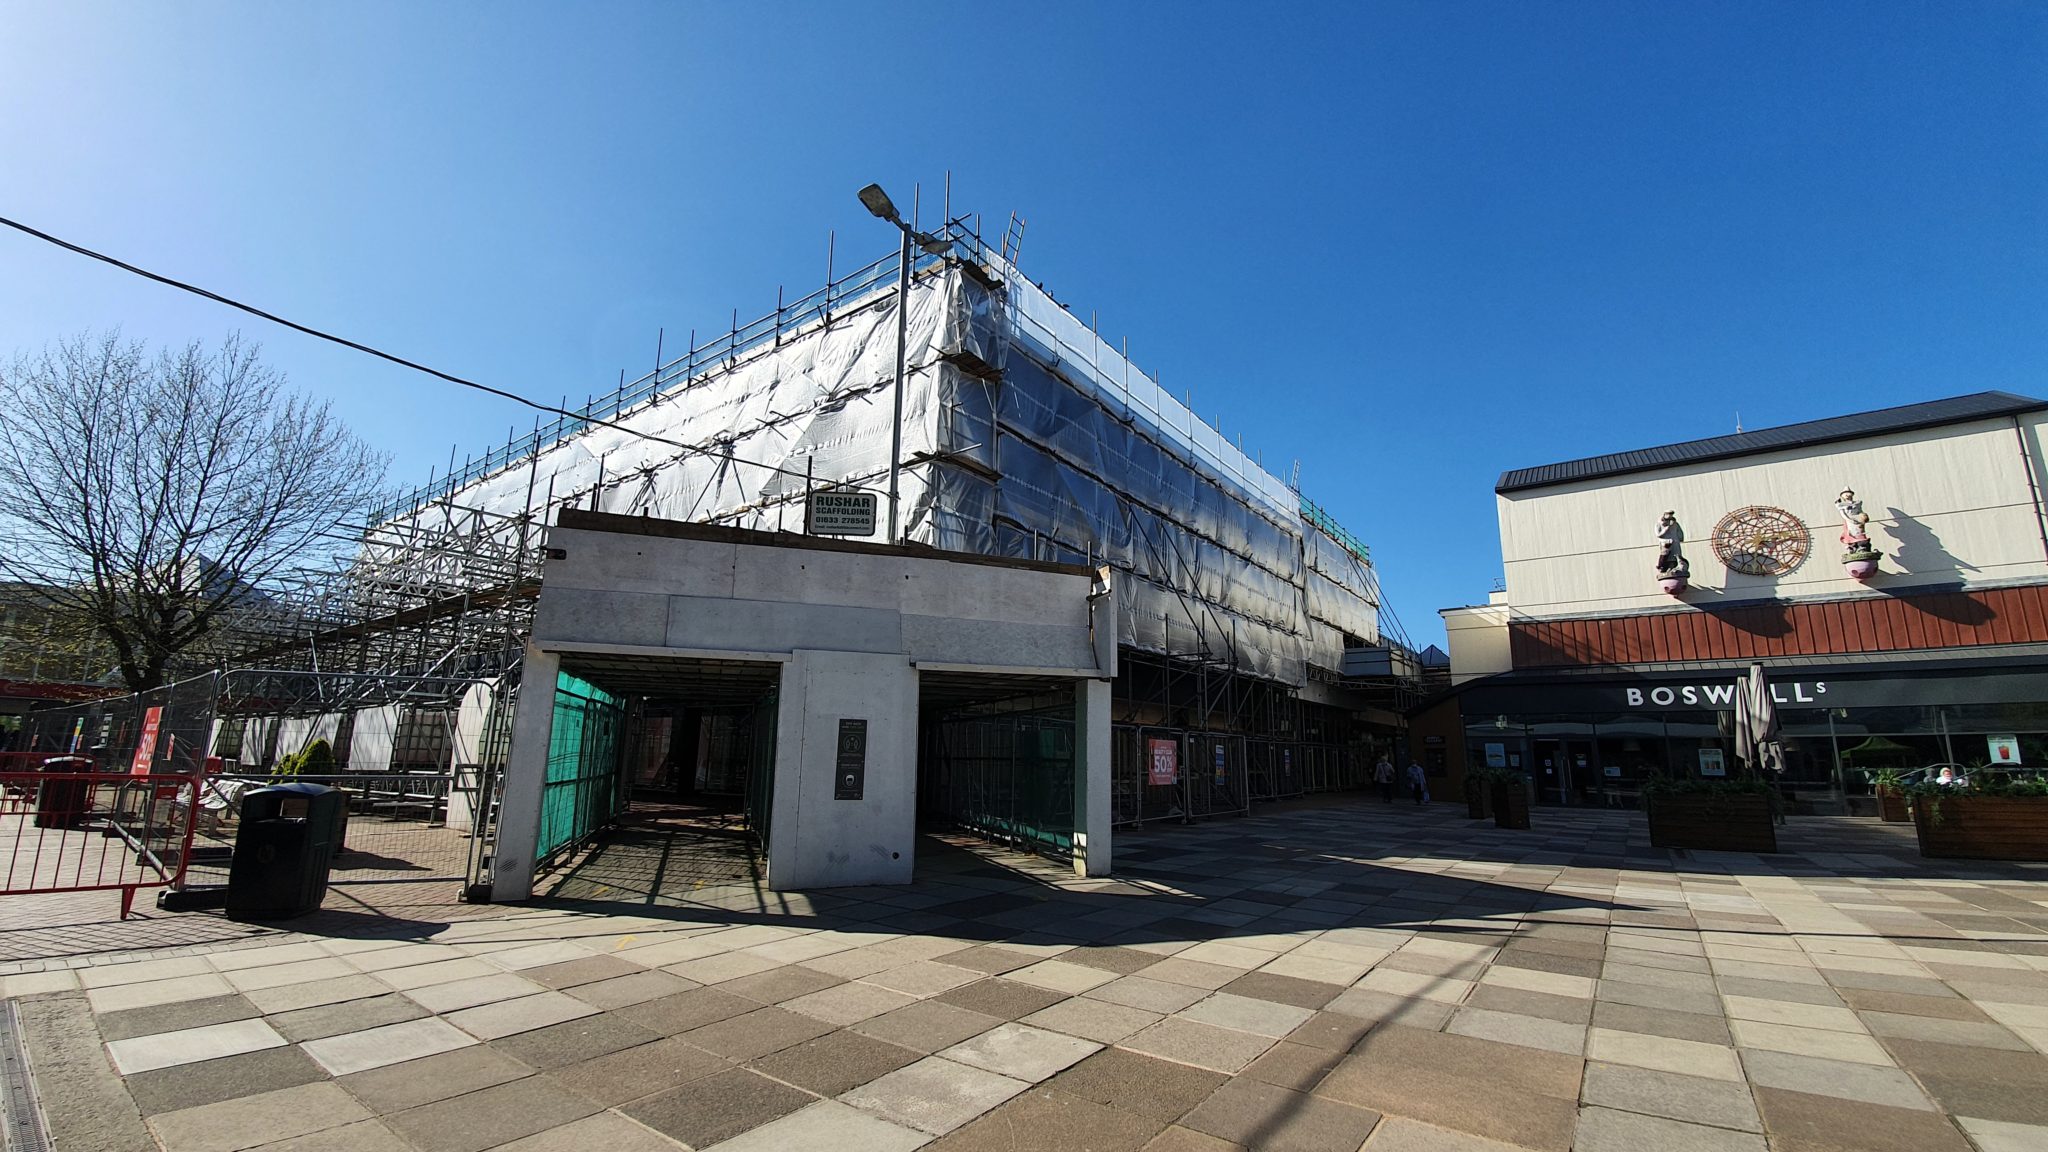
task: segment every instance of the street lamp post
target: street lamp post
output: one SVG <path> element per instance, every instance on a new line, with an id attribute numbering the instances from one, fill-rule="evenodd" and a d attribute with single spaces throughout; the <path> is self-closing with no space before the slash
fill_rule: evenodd
<path id="1" fill-rule="evenodd" d="M 858 197 L 870 213 L 897 226 L 903 237 L 899 263 L 899 290 L 891 449 L 888 477 L 888 543 L 899 543 L 899 481 L 907 349 L 907 322 L 913 239 L 927 252 L 940 256 L 950 249 L 945 241 L 917 231 L 903 221 L 893 203 L 880 185 L 871 183 L 858 191 Z"/>

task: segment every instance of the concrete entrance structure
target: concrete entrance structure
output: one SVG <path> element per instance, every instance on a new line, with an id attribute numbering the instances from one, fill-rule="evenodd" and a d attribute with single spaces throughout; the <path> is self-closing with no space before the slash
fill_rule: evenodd
<path id="1" fill-rule="evenodd" d="M 554 732 L 547 692 L 565 666 L 603 688 L 609 678 L 622 694 L 649 693 L 666 681 L 701 694 L 727 683 L 774 684 L 776 713 L 772 775 L 765 812 L 769 885 L 775 890 L 910 882 L 915 854 L 921 679 L 942 678 L 950 686 L 1014 683 L 1069 695 L 1074 719 L 1073 853 L 1076 872 L 1103 876 L 1110 868 L 1110 682 L 1116 671 L 1118 629 L 1107 570 L 815 538 L 590 512 L 564 511 L 555 527 L 523 670 L 523 703 L 516 713 L 493 868 L 493 899 L 518 901 L 531 895 Z M 857 798 L 843 797 L 842 742 L 851 732 L 865 746 L 853 753 Z"/>

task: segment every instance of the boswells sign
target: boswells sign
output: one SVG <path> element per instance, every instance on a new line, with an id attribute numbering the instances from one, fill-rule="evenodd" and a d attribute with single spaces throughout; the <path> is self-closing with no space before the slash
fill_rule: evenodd
<path id="1" fill-rule="evenodd" d="M 1620 688 L 1626 707 L 1633 709 L 1646 707 L 1725 710 L 1734 710 L 1737 691 L 1736 682 L 1724 681 L 1695 684 L 1664 685 Z M 1800 681 L 1770 682 L 1768 687 L 1777 706 L 1828 706 L 1826 681 Z"/>

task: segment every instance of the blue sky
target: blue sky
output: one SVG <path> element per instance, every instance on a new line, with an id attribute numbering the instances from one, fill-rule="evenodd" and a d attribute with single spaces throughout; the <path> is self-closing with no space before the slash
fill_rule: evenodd
<path id="1" fill-rule="evenodd" d="M 1299 457 L 1304 490 L 1372 544 L 1392 605 L 1418 641 L 1441 638 L 1436 608 L 1481 600 L 1500 570 L 1491 489 L 1500 470 L 1722 432 L 1781 423 L 1985 389 L 2048 394 L 2048 6 L 2037 4 L 640 4 L 32 4 L 0 8 L 0 213 L 459 374 L 541 398 L 602 392 L 652 365 L 656 330 L 714 329 L 822 282 L 827 232 L 838 230 L 842 263 L 881 255 L 894 239 L 852 196 L 868 180 L 933 204 L 950 169 L 956 207 L 1029 219 L 1023 265 L 1045 283 L 1282 476 Z M 279 330 L 10 234 L 0 237 L 0 354 L 108 324 L 155 342 L 252 334 L 298 386 L 328 396 L 409 482 L 532 421 L 511 406 Z"/>

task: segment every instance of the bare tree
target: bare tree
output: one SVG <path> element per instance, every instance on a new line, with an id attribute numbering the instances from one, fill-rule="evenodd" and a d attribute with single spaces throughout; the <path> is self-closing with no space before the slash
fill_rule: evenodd
<path id="1" fill-rule="evenodd" d="M 338 545 L 337 526 L 357 519 L 376 498 L 386 462 L 336 420 L 328 405 L 289 392 L 284 376 L 259 362 L 258 347 L 231 336 L 215 351 L 195 344 L 154 354 L 113 334 L 86 333 L 0 369 L 0 574 L 32 587 L 53 610 L 87 619 L 104 636 L 131 691 L 163 685 L 180 660 L 239 614 L 273 612 L 265 591 L 292 568 L 316 564 Z"/>

